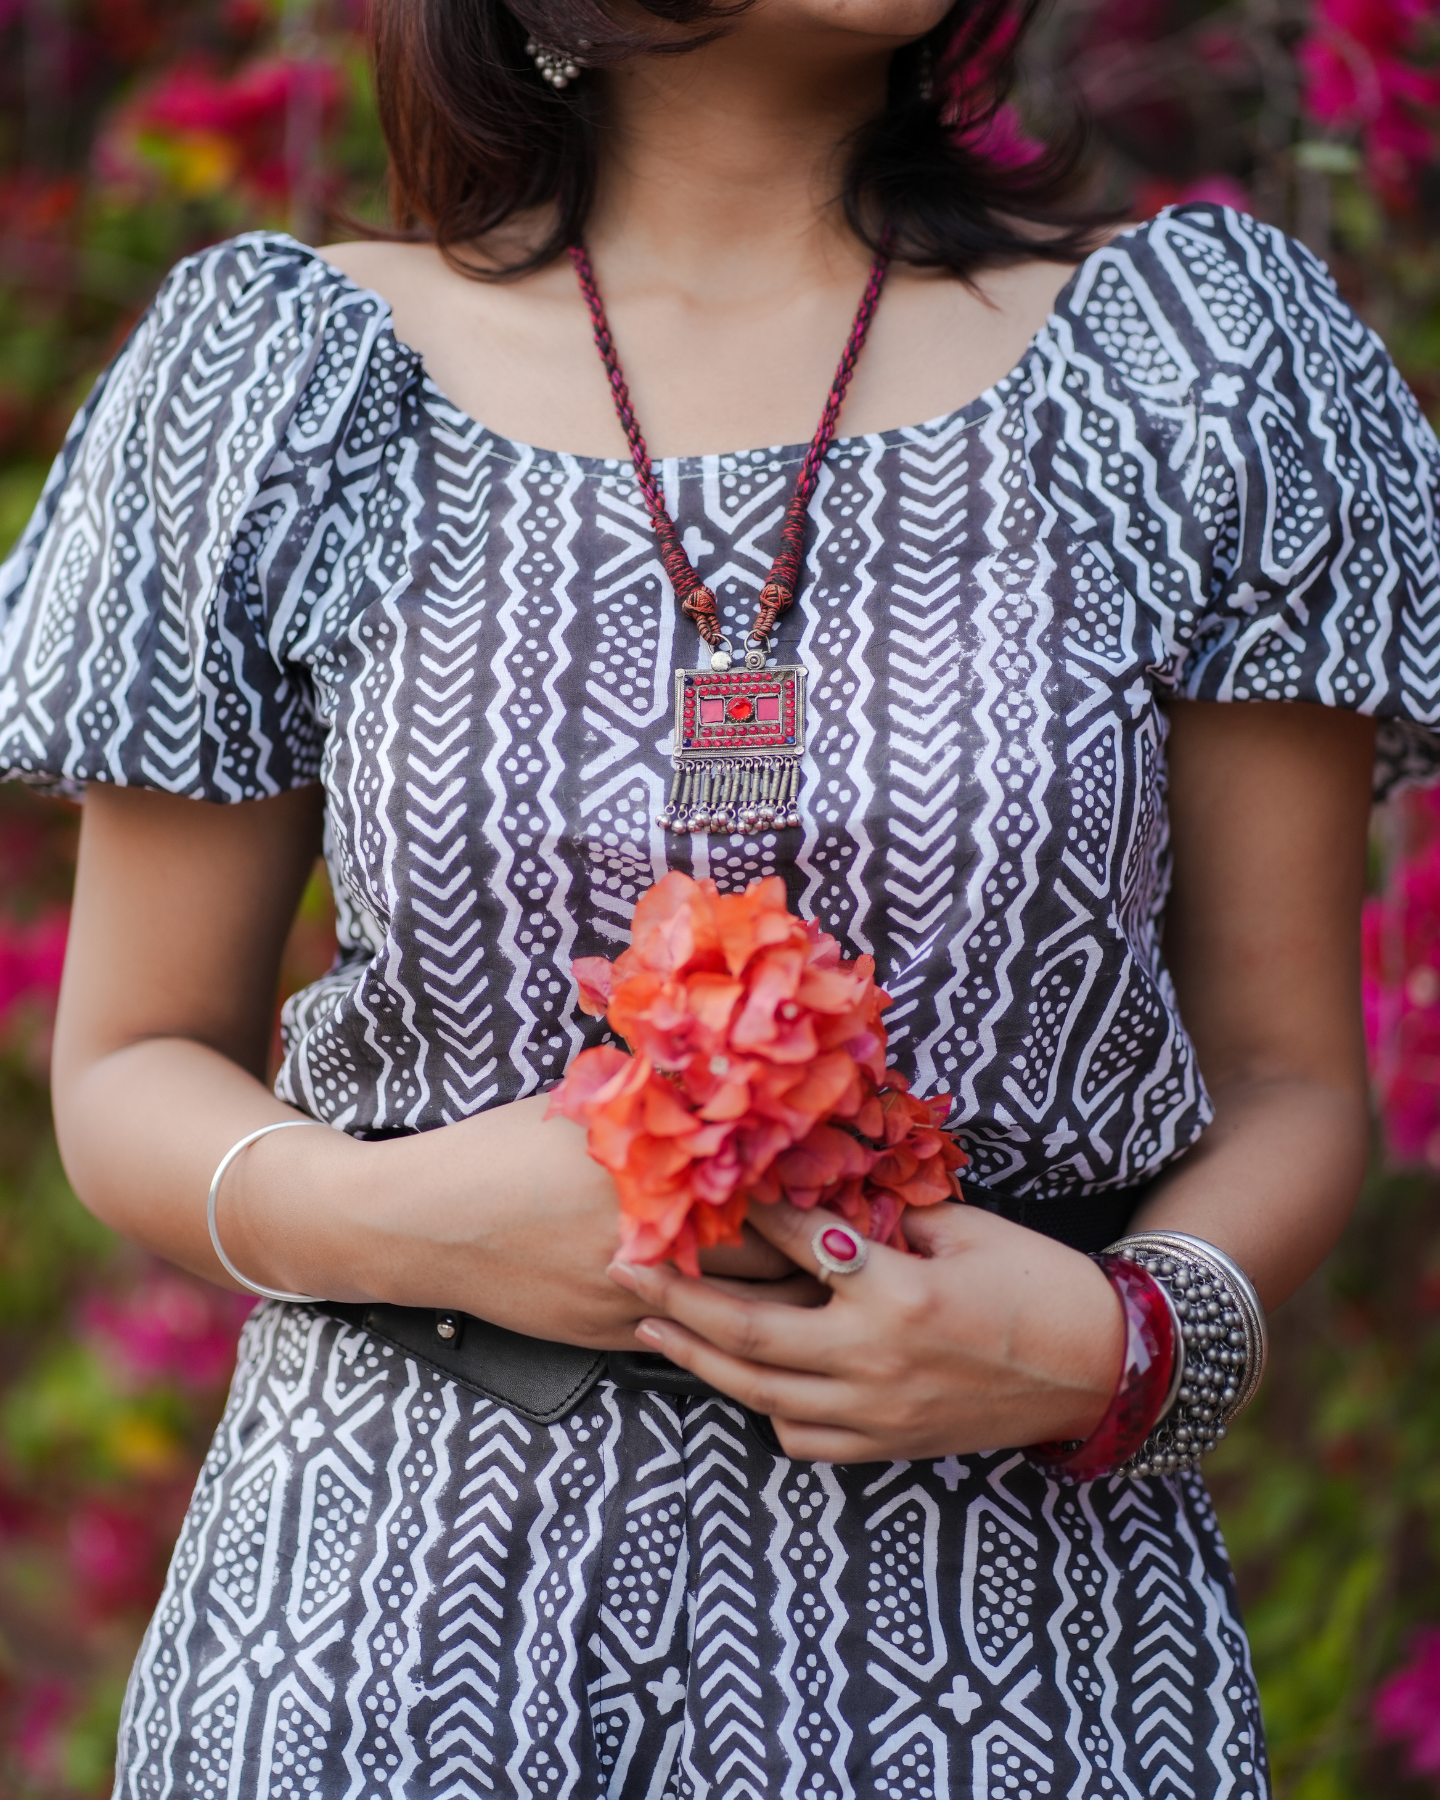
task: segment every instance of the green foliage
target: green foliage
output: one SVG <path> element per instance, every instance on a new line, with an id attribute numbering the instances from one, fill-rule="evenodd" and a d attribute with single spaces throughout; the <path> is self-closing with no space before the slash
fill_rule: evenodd
<path id="1" fill-rule="evenodd" d="M 194 1411 L 180 1391 L 170 1385 L 138 1386 L 120 1361 L 99 1353 L 91 1343 L 68 1337 L 48 1342 L 0 1403 L 0 1438 L 11 1467 L 20 1478 L 87 1489 L 108 1485 L 132 1476 L 167 1472 L 178 1466 L 179 1450 L 190 1434 Z"/>
<path id="2" fill-rule="evenodd" d="M 80 1205 L 64 1176 L 52 1138 L 46 1135 L 32 1153 L 30 1165 L 18 1180 L 0 1175 L 0 1342 L 64 1315 L 80 1269 L 92 1276 L 103 1270 L 118 1249 L 115 1237 Z M 30 1116 L 44 1118 L 45 1101 L 30 1082 L 10 1082 L 10 1100 L 28 1101 Z"/>
<path id="3" fill-rule="evenodd" d="M 5 554 L 24 528 L 40 496 L 46 474 L 45 466 L 36 462 L 17 461 L 0 473 L 0 555 Z"/>
<path id="4" fill-rule="evenodd" d="M 60 1771 L 65 1786 L 78 1795 L 102 1794 L 108 1791 L 114 1772 L 116 1737 L 125 1688 L 125 1676 L 119 1672 L 100 1675 L 91 1685 L 82 1709 L 70 1720 L 65 1736 Z"/>
<path id="5" fill-rule="evenodd" d="M 1396 1664 L 1412 1628 L 1440 1619 L 1440 1287 L 1440 1188 L 1431 1176 L 1375 1173 L 1344 1240 L 1326 1267 L 1273 1319 L 1274 1359 L 1261 1395 L 1211 1462 L 1209 1473 L 1242 1592 L 1279 1793 L 1289 1800 L 1373 1800 L 1421 1791 L 1402 1779 L 1395 1755 L 1375 1748 L 1368 1706 L 1377 1680 Z"/>

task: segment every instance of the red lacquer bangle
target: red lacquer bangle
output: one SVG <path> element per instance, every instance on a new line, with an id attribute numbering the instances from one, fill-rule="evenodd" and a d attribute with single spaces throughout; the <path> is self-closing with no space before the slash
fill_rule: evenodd
<path id="1" fill-rule="evenodd" d="M 1174 1401 L 1180 1346 L 1178 1321 L 1164 1287 L 1147 1271 L 1123 1256 L 1106 1252 L 1094 1258 L 1113 1286 L 1122 1304 L 1126 1326 L 1125 1356 L 1116 1392 L 1102 1420 L 1088 1438 L 1078 1443 L 1054 1442 L 1028 1447 L 1026 1457 L 1048 1474 L 1072 1481 L 1088 1481 L 1115 1473 L 1134 1457 Z"/>

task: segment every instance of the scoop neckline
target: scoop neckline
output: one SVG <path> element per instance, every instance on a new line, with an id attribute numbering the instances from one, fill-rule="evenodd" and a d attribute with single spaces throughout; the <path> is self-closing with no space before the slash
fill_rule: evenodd
<path id="1" fill-rule="evenodd" d="M 375 304 L 381 327 L 396 353 L 409 361 L 424 388 L 469 427 L 486 435 L 504 459 L 517 463 L 557 463 L 595 479 L 612 479 L 634 469 L 629 457 L 606 458 L 529 444 L 496 431 L 453 401 L 430 375 L 421 353 L 395 335 L 392 306 L 379 292 L 360 283 L 313 248 L 284 233 L 266 234 L 267 238 L 291 244 L 325 269 L 338 287 Z M 1047 337 L 1091 263 L 1154 223 L 1154 218 L 1138 222 L 1083 258 L 1056 294 L 1048 314 L 1012 367 L 968 403 L 918 423 L 892 427 L 880 432 L 836 435 L 826 454 L 897 448 L 922 434 L 962 428 L 989 416 L 1000 402 L 1001 391 L 1021 377 Z M 708 464 L 726 472 L 725 462 L 783 467 L 801 462 L 810 448 L 808 442 L 775 446 L 760 446 L 655 459 L 657 468 L 675 471 L 681 479 L 701 474 Z"/>

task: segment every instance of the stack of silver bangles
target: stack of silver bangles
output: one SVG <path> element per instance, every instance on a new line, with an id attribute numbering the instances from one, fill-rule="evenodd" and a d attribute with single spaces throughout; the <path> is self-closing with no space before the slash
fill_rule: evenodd
<path id="1" fill-rule="evenodd" d="M 1135 1477 L 1162 1476 L 1193 1468 L 1225 1436 L 1228 1425 L 1253 1397 L 1264 1373 L 1268 1344 L 1265 1318 L 1255 1289 L 1244 1273 L 1224 1252 L 1198 1238 L 1179 1232 L 1149 1231 L 1125 1237 L 1108 1248 L 1145 1269 L 1162 1288 L 1174 1309 L 1177 1351 L 1183 1360 L 1179 1381 L 1171 1386 L 1175 1397 L 1134 1457 L 1116 1472 Z"/>

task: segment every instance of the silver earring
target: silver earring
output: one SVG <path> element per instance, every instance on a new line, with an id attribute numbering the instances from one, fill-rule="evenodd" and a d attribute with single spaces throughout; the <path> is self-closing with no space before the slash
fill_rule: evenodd
<path id="1" fill-rule="evenodd" d="M 918 91 L 919 98 L 923 104 L 929 104 L 934 98 L 934 58 L 932 52 L 928 46 L 921 51 Z"/>
<path id="2" fill-rule="evenodd" d="M 525 45 L 526 54 L 531 57 L 542 79 L 558 90 L 562 89 L 578 77 L 583 66 L 572 53 L 552 46 L 543 44 L 532 38 Z"/>

